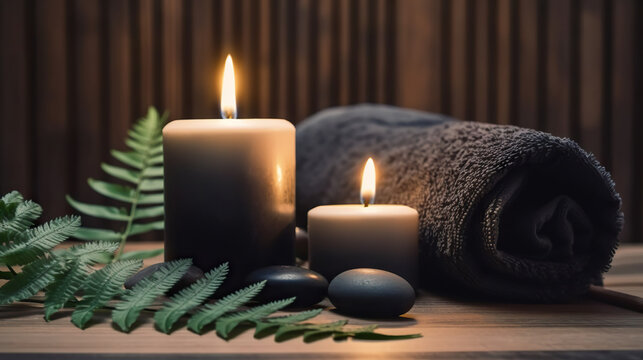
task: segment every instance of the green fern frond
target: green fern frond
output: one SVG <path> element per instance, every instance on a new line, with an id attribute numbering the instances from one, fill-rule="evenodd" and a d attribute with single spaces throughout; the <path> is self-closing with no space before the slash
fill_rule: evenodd
<path id="1" fill-rule="evenodd" d="M 14 190 L 4 195 L 0 198 L 0 201 L 7 205 L 11 204 L 15 204 L 16 205 L 24 201 L 23 197 L 19 192 Z"/>
<path id="2" fill-rule="evenodd" d="M 205 276 L 170 298 L 159 311 L 157 311 L 154 317 L 157 326 L 163 333 L 169 333 L 177 320 L 189 311 L 199 305 L 215 292 L 228 274 L 229 268 L 228 263 L 224 263 L 205 274 Z"/>
<path id="3" fill-rule="evenodd" d="M 295 300 L 295 296 L 290 298 L 279 300 L 263 305 L 222 317 L 216 323 L 216 331 L 218 335 L 225 339 L 228 338 L 229 334 L 240 324 L 245 321 L 258 322 L 264 318 L 278 311 L 291 304 Z"/>
<path id="4" fill-rule="evenodd" d="M 349 337 L 357 339 L 366 340 L 399 340 L 419 338 L 423 336 L 419 333 L 411 334 L 393 335 L 377 333 L 375 331 L 378 327 L 378 325 L 371 325 L 351 330 L 346 330 L 342 329 L 342 331 L 336 332 L 332 335 L 334 340 L 343 340 Z"/>
<path id="5" fill-rule="evenodd" d="M 0 288 L 0 305 L 8 304 L 31 297 L 50 284 L 55 280 L 55 276 L 63 270 L 62 264 L 57 259 L 43 258 L 35 261 L 23 267 L 21 272 Z"/>
<path id="6" fill-rule="evenodd" d="M 129 331 L 131 327 L 135 322 L 143 309 L 153 303 L 156 298 L 166 293 L 173 285 L 177 283 L 186 272 L 193 262 L 189 259 L 183 259 L 167 263 L 152 274 L 138 282 L 131 290 L 127 290 L 122 297 L 123 301 L 118 303 L 115 310 L 112 313 L 112 320 L 124 331 Z"/>
<path id="7" fill-rule="evenodd" d="M 189 329 L 196 333 L 200 333 L 205 326 L 213 322 L 224 314 L 237 308 L 243 305 L 253 298 L 262 290 L 266 282 L 265 280 L 246 287 L 226 296 L 215 303 L 205 305 L 189 319 L 187 325 Z"/>
<path id="8" fill-rule="evenodd" d="M 11 232 L 21 232 L 32 226 L 34 221 L 39 218 L 42 213 L 42 208 L 37 204 L 29 200 L 24 202 L 14 203 L 4 203 L 7 207 L 16 208 L 12 209 L 13 214 L 2 214 L 7 216 L 0 216 L 0 233 Z"/>
<path id="9" fill-rule="evenodd" d="M 34 260 L 66 239 L 74 234 L 80 225 L 80 218 L 76 216 L 67 216 L 54 219 L 42 225 L 24 232 L 14 237 L 10 244 L 0 246 L 0 262 L 9 265 L 21 265 L 26 264 Z"/>
<path id="10" fill-rule="evenodd" d="M 67 272 L 56 277 L 55 281 L 46 293 L 44 305 L 45 314 L 44 317 L 46 321 L 49 321 L 51 316 L 63 307 L 74 295 L 86 280 L 89 274 L 87 265 L 79 260 L 75 260 L 67 264 Z"/>
<path id="11" fill-rule="evenodd" d="M 147 250 L 130 251 L 125 253 L 121 256 L 121 260 L 129 260 L 134 259 L 141 260 L 150 258 L 163 254 L 164 250 L 162 247 L 161 249 Z"/>
<path id="12" fill-rule="evenodd" d="M 304 341 L 308 341 L 314 337 L 324 334 L 331 334 L 338 331 L 341 331 L 344 326 L 348 323 L 348 320 L 341 320 L 325 324 L 310 324 L 306 323 L 302 324 L 289 324 L 280 327 L 275 334 L 275 341 L 281 342 L 303 333 L 304 335 Z"/>
<path id="13" fill-rule="evenodd" d="M 50 316 L 62 308 L 70 300 L 83 284 L 89 275 L 88 267 L 96 263 L 101 262 L 112 254 L 116 250 L 118 245 L 114 243 L 102 242 L 93 242 L 72 247 L 64 250 L 58 253 L 58 257 L 66 260 L 66 271 L 58 275 L 53 283 L 46 292 L 46 296 L 44 304 L 45 312 L 45 320 L 49 321 Z"/>
<path id="14" fill-rule="evenodd" d="M 115 296 L 121 293 L 122 287 L 125 280 L 136 272 L 142 265 L 142 261 L 138 260 L 127 260 L 111 263 L 102 269 L 91 274 L 83 285 L 82 289 L 84 294 L 83 298 L 78 304 L 71 317 L 71 322 L 78 327 L 83 329 L 92 316 L 96 309 L 103 306 Z"/>
<path id="15" fill-rule="evenodd" d="M 267 318 L 256 322 L 255 335 L 256 338 L 260 337 L 261 334 L 266 331 L 274 328 L 297 323 L 308 320 L 317 316 L 324 310 L 320 308 L 305 311 L 285 316 Z"/>
<path id="16" fill-rule="evenodd" d="M 129 237 L 155 230 L 163 230 L 165 223 L 161 220 L 139 223 L 142 220 L 152 220 L 164 215 L 163 205 L 164 200 L 163 191 L 163 178 L 162 129 L 167 119 L 167 114 L 161 115 L 151 106 L 146 115 L 135 123 L 129 132 L 125 144 L 132 150 L 128 151 L 111 150 L 111 155 L 125 166 L 120 166 L 104 163 L 100 166 L 104 172 L 113 177 L 126 183 L 122 184 L 92 179 L 88 179 L 89 186 L 98 193 L 108 198 L 127 203 L 130 208 L 126 209 L 120 207 L 97 205 L 84 203 L 67 196 L 67 201 L 75 210 L 85 215 L 125 223 L 120 230 L 81 228 L 75 236 L 80 239 L 92 240 L 119 241 L 120 246 L 115 255 L 113 261 L 119 260 L 122 256 L 125 243 Z"/>

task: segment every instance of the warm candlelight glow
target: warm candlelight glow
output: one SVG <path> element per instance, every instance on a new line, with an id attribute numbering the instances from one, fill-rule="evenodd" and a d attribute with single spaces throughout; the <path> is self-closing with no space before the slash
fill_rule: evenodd
<path id="1" fill-rule="evenodd" d="M 235 81 L 233 63 L 231 56 L 229 54 L 226 59 L 222 83 L 221 104 L 221 114 L 223 119 L 237 119 L 237 113 L 235 89 Z"/>
<path id="2" fill-rule="evenodd" d="M 363 173 L 361 189 L 360 193 L 361 201 L 366 207 L 374 203 L 375 198 L 376 186 L 376 179 L 374 163 L 372 158 L 369 158 L 365 166 Z"/>

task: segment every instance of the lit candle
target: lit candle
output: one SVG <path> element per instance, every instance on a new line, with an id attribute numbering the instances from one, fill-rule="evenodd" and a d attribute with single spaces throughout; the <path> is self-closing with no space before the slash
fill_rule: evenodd
<path id="1" fill-rule="evenodd" d="M 226 261 L 230 262 L 230 273 L 224 284 L 224 291 L 239 287 L 248 273 L 257 268 L 269 265 L 292 264 L 294 260 L 295 143 L 295 127 L 284 119 L 237 119 L 234 76 L 232 60 L 228 55 L 224 71 L 221 100 L 221 112 L 223 119 L 207 119 L 175 120 L 163 128 L 165 196 L 165 261 L 183 258 L 192 258 L 195 265 L 206 271 Z"/>
<path id="2" fill-rule="evenodd" d="M 373 160 L 369 158 L 364 169 L 360 194 L 362 205 L 335 205 L 319 206 L 310 210 L 308 216 L 309 252 L 310 268 L 324 275 L 329 281 L 343 271 L 355 268 L 375 268 L 392 272 L 404 277 L 412 286 L 417 287 L 418 267 L 418 213 L 415 209 L 402 205 L 374 204 L 376 184 L 375 168 Z"/>

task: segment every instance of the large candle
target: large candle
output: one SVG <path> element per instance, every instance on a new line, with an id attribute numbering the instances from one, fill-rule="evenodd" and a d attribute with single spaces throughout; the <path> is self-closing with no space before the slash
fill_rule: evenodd
<path id="1" fill-rule="evenodd" d="M 289 264 L 294 262 L 295 139 L 295 127 L 284 119 L 236 119 L 236 106 L 232 60 L 228 55 L 223 78 L 221 112 L 224 119 L 175 120 L 163 128 L 165 196 L 165 261 L 191 257 L 195 265 L 206 271 L 226 261 L 230 264 L 230 272 L 221 291 L 226 292 L 242 285 L 244 277 L 254 269 L 268 265 Z"/>
<path id="2" fill-rule="evenodd" d="M 355 268 L 377 268 L 395 273 L 406 279 L 412 286 L 417 287 L 418 267 L 418 214 L 415 209 L 402 205 L 375 205 L 375 169 L 372 159 L 369 159 L 364 170 L 361 193 L 362 205 L 335 205 L 319 206 L 310 210 L 308 214 L 309 254 L 310 268 L 324 275 L 329 281 L 343 271 Z"/>

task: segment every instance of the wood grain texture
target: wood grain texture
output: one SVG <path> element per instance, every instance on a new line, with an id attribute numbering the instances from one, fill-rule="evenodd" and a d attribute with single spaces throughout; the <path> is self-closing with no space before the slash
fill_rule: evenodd
<path id="1" fill-rule="evenodd" d="M 623 242 L 643 240 L 643 129 L 642 3 L 628 0 L 263 0 L 7 0 L 1 2 L 0 47 L 0 165 L 3 170 L 0 180 L 0 193 L 16 188 L 50 209 L 52 217 L 69 211 L 62 195 L 67 192 L 85 201 L 101 201 L 86 185 L 87 176 L 100 177 L 99 161 L 109 161 L 108 147 L 121 147 L 126 128 L 152 104 L 171 112 L 170 119 L 185 117 L 219 117 L 220 73 L 226 54 L 232 53 L 237 68 L 239 117 L 282 117 L 296 123 L 326 107 L 364 102 L 385 103 L 453 115 L 466 120 L 531 127 L 574 139 L 595 155 L 615 175 L 617 190 L 623 195 L 626 220 Z"/>
<path id="2" fill-rule="evenodd" d="M 643 353 L 643 317 L 638 313 L 589 299 L 567 304 L 511 304 L 462 301 L 423 292 L 410 312 L 395 320 L 369 320 L 348 318 L 351 325 L 360 326 L 376 323 L 381 325 L 381 331 L 392 334 L 419 332 L 424 336 L 418 339 L 389 342 L 370 342 L 353 340 L 338 342 L 328 339 L 305 345 L 300 338 L 276 344 L 270 337 L 259 340 L 254 339 L 250 330 L 227 342 L 210 332 L 201 336 L 194 334 L 183 328 L 168 336 L 154 330 L 152 319 L 147 314 L 129 335 L 112 329 L 108 312 L 100 313 L 84 332 L 69 324 L 69 312 L 65 311 L 47 324 L 42 318 L 42 309 L 37 306 L 24 303 L 0 307 L 0 358 L 16 359 L 19 353 L 66 354 L 91 354 L 95 356 L 147 356 L 157 358 L 172 354 L 176 357 L 199 356 L 234 358 L 413 358 L 439 357 L 470 358 L 541 358 L 546 357 L 569 358 L 610 358 L 616 355 L 639 356 Z M 643 246 L 623 246 L 617 251 L 611 272 L 606 275 L 606 286 L 611 289 L 628 289 L 639 294 L 643 288 L 643 266 L 640 262 Z M 347 318 L 332 311 L 325 311 L 313 321 L 324 322 Z M 128 251 L 159 247 L 156 243 L 128 244 Z M 161 257 L 146 261 L 146 265 L 159 261 Z M 321 304 L 330 308 L 331 304 L 326 300 Z"/>

